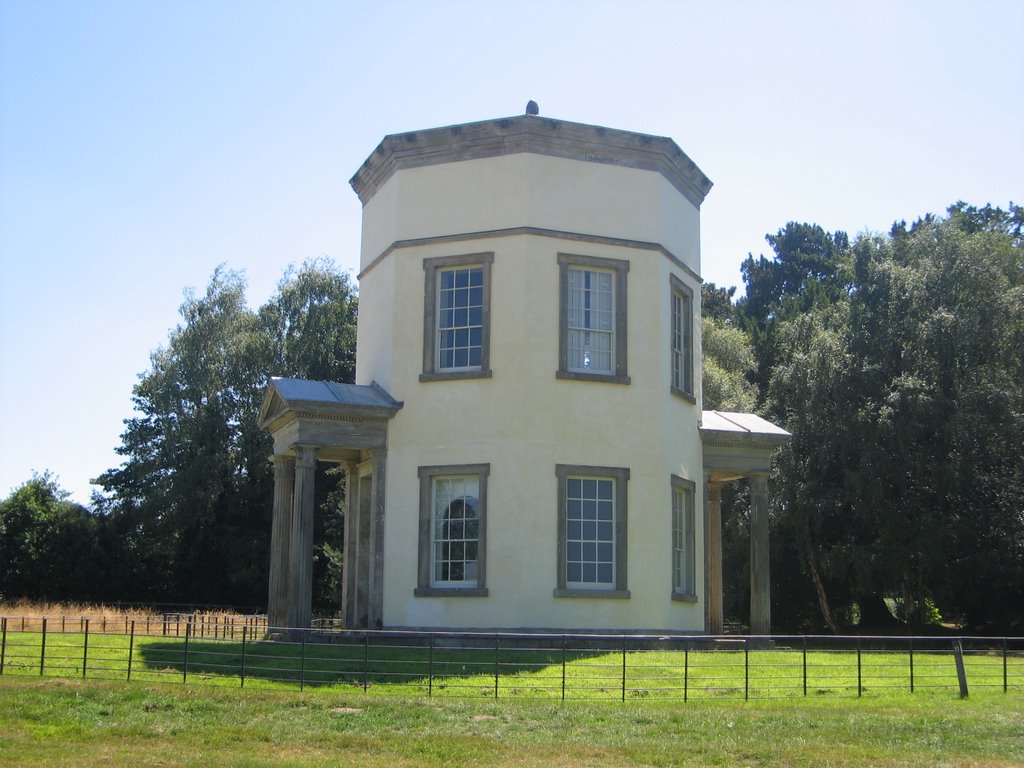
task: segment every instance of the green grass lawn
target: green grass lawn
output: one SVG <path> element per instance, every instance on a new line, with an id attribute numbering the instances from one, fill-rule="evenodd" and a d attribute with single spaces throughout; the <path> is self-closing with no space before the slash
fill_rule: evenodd
<path id="1" fill-rule="evenodd" d="M 387 766 L 738 766 L 1024 766 L 1024 697 L 1020 693 L 984 692 L 964 700 L 939 691 L 851 699 L 828 698 L 670 702 L 575 702 L 368 696 L 351 688 L 321 687 L 300 692 L 4 675 L 0 679 L 0 766 Z"/>
<path id="2" fill-rule="evenodd" d="M 0 653 L 3 676 L 40 676 L 148 683 L 174 682 L 268 689 L 323 687 L 356 689 L 364 696 L 563 699 L 570 700 L 645 700 L 756 699 L 780 697 L 870 697 L 909 693 L 912 679 L 917 692 L 939 691 L 949 696 L 958 693 L 956 670 L 950 644 L 915 653 L 842 650 L 830 651 L 780 647 L 768 650 L 679 650 L 620 650 L 610 647 L 568 650 L 487 647 L 484 639 L 476 649 L 423 645 L 421 639 L 406 639 L 403 645 L 365 645 L 356 637 L 343 642 L 272 642 L 255 640 L 138 636 L 49 632 L 44 640 L 39 632 L 7 632 Z M 966 654 L 965 663 L 971 693 L 990 691 L 1024 693 L 1024 655 L 1017 651 L 1004 657 L 996 650 Z"/>

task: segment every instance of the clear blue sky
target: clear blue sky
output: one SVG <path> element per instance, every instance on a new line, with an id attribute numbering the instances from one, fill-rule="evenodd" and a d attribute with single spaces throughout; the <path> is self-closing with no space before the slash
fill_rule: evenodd
<path id="1" fill-rule="evenodd" d="M 131 388 L 174 326 L 184 287 L 203 288 L 218 263 L 247 272 L 251 305 L 266 301 L 287 265 L 323 254 L 356 271 L 361 208 L 347 181 L 385 134 L 523 113 L 526 100 L 535 98 L 545 116 L 673 137 L 716 184 L 702 209 L 703 276 L 721 285 L 739 284 L 742 259 L 768 250 L 763 237 L 795 219 L 849 232 L 887 231 L 892 221 L 937 212 L 960 198 L 974 204 L 1024 202 L 1024 2 L 558 2 L 342 2 L 231 0 L 0 0 L 0 495 L 28 479 L 32 470 L 52 470 L 80 502 L 89 500 L 89 479 L 121 462 L 115 452 L 124 419 L 132 416 Z"/>

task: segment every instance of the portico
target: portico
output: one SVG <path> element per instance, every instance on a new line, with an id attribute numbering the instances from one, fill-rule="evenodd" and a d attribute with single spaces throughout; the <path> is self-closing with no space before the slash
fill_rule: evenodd
<path id="1" fill-rule="evenodd" d="M 274 493 L 268 609 L 268 621 L 271 628 L 309 627 L 311 620 L 313 556 L 313 526 L 316 462 L 341 463 L 345 473 L 347 507 L 344 546 L 343 598 L 345 626 L 379 626 L 383 620 L 383 540 L 387 453 L 387 423 L 402 406 L 378 385 L 352 385 L 329 382 L 276 378 L 271 381 L 260 411 L 260 424 L 274 439 Z"/>
<path id="2" fill-rule="evenodd" d="M 722 559 L 721 490 L 724 483 L 744 478 L 749 478 L 751 496 L 750 541 L 750 634 L 767 635 L 771 633 L 770 557 L 768 506 L 768 480 L 773 452 L 791 440 L 790 433 L 753 414 L 712 411 L 703 411 L 700 432 L 702 442 L 705 485 L 706 584 L 706 631 L 713 636 L 724 632 Z"/>

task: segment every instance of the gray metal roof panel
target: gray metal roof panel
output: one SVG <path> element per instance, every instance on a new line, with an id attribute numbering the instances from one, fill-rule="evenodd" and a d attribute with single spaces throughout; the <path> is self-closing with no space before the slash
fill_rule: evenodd
<path id="1" fill-rule="evenodd" d="M 401 405 L 396 401 L 382 388 L 377 384 L 365 385 L 347 384 L 334 382 L 287 378 L 273 378 L 272 383 L 279 394 L 285 401 L 315 403 L 327 405 L 358 406 L 388 408 L 397 408 Z"/>

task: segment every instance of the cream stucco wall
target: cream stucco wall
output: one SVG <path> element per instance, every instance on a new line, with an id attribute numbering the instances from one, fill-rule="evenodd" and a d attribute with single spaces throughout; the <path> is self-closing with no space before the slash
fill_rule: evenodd
<path id="1" fill-rule="evenodd" d="M 699 275 L 699 212 L 660 173 L 611 165 L 523 153 L 476 160 L 469 160 L 402 170 L 394 174 L 365 206 L 360 271 L 364 271 L 395 242 L 509 229 L 526 226 L 590 235 L 659 243 Z"/>
<path id="2" fill-rule="evenodd" d="M 376 381 L 405 406 L 389 424 L 385 534 L 384 616 L 385 626 L 703 630 L 704 605 L 671 600 L 671 474 L 695 482 L 697 594 L 703 596 L 702 457 L 698 432 L 699 404 L 670 393 L 670 273 L 694 290 L 695 386 L 699 386 L 699 213 L 659 173 L 559 158 L 522 154 L 402 170 L 391 177 L 365 207 L 356 382 Z M 557 536 L 556 463 L 628 468 L 628 599 L 555 597 Z M 419 466 L 490 463 L 487 532 L 487 597 L 414 597 L 417 580 Z M 628 384 L 558 379 L 559 303 L 558 253 L 628 260 Z M 423 258 L 492 252 L 490 379 L 422 382 L 424 289 Z M 524 226 L 572 234 L 562 237 L 525 233 Z"/>

